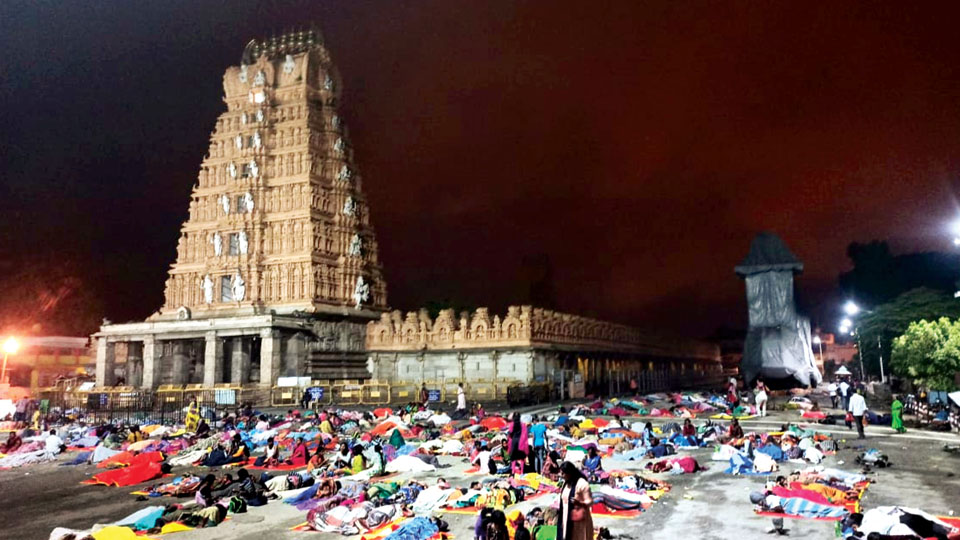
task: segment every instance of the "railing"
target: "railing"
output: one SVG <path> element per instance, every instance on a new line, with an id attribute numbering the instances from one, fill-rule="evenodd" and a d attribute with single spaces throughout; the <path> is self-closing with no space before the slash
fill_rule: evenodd
<path id="1" fill-rule="evenodd" d="M 925 401 L 923 401 L 912 395 L 904 396 L 904 412 L 916 416 L 921 423 L 929 423 L 935 418 L 939 410 Z M 948 403 L 943 405 L 948 409 L 948 422 L 952 430 L 960 430 L 960 416 L 952 405 Z"/>
<path id="2" fill-rule="evenodd" d="M 194 386 L 184 387 L 165 385 L 153 391 L 127 387 L 96 388 L 89 391 L 65 391 L 42 394 L 52 408 L 56 408 L 63 414 L 92 422 L 129 423 L 143 424 L 148 423 L 172 424 L 183 422 L 188 407 L 193 400 L 208 417 L 214 417 L 239 407 L 244 403 L 244 389 L 239 386 L 222 385 L 218 388 L 198 388 Z"/>
<path id="3" fill-rule="evenodd" d="M 309 387 L 245 387 L 223 383 L 212 388 L 199 385 L 163 385 L 152 391 L 129 387 L 100 388 L 85 392 L 47 387 L 38 391 L 38 397 L 63 413 L 92 421 L 142 423 L 146 422 L 179 423 L 184 420 L 188 405 L 194 400 L 206 417 L 218 417 L 227 412 L 231 412 L 246 404 L 287 408 L 300 408 L 305 391 L 308 395 L 308 407 L 343 406 L 377 406 L 420 402 L 421 382 L 343 381 L 314 380 Z M 502 379 L 464 382 L 464 393 L 469 403 L 503 401 L 513 404 L 546 402 L 559 396 L 558 382 L 526 383 Z M 673 389 L 694 388 L 722 384 L 722 372 L 681 376 L 668 370 L 645 371 L 633 375 L 637 382 L 637 393 L 647 393 Z M 442 407 L 455 401 L 460 380 L 447 379 L 438 381 L 425 381 L 431 400 Z M 906 409 L 913 414 L 932 416 L 925 408 L 911 401 Z M 960 427 L 960 420 L 953 412 L 949 418 L 954 427 Z M 620 381 L 620 393 L 628 392 L 629 382 Z"/>

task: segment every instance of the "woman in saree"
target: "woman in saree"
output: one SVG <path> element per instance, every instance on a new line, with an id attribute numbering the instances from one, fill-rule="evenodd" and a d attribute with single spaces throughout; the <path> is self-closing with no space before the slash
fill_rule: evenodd
<path id="1" fill-rule="evenodd" d="M 557 540 L 593 540 L 594 532 L 591 511 L 593 501 L 589 483 L 582 473 L 573 463 L 565 462 L 561 466 L 561 472 L 564 482 L 564 486 L 560 494 L 560 504 L 558 525 Z"/>
<path id="2" fill-rule="evenodd" d="M 903 403 L 899 400 L 899 396 L 894 396 L 893 402 L 891 406 L 892 428 L 898 433 L 905 433 L 906 431 L 903 422 Z"/>
<path id="3" fill-rule="evenodd" d="M 198 426 L 200 418 L 199 412 L 199 408 L 195 399 L 191 399 L 188 406 L 185 424 L 185 429 L 190 432 L 195 432 Z"/>

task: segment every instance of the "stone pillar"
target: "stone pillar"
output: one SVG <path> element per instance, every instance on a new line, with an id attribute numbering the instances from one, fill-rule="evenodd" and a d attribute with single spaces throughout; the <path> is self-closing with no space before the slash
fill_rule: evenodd
<path id="1" fill-rule="evenodd" d="M 145 389 L 154 389 L 158 384 L 160 379 L 159 374 L 159 369 L 161 364 L 160 355 L 162 347 L 158 347 L 154 335 L 149 335 L 144 337 L 143 344 L 143 375 L 141 383 L 141 387 Z"/>
<path id="2" fill-rule="evenodd" d="M 204 387 L 212 387 L 217 383 L 221 382 L 223 374 L 223 342 L 218 337 L 216 331 L 206 333 L 205 338 L 203 383 Z"/>
<path id="3" fill-rule="evenodd" d="M 287 346 L 283 356 L 283 376 L 301 376 L 304 371 L 304 365 L 306 358 L 306 346 L 303 334 L 298 333 L 291 336 L 287 339 Z"/>
<path id="4" fill-rule="evenodd" d="M 187 383 L 189 379 L 187 370 L 189 366 L 190 360 L 189 356 L 186 351 L 186 344 L 181 340 L 173 342 L 172 370 L 171 381 L 173 385 L 182 385 Z"/>
<path id="5" fill-rule="evenodd" d="M 126 370 L 125 374 L 127 386 L 139 387 L 142 383 L 143 369 L 143 365 L 141 343 L 131 341 L 126 343 L 127 347 Z"/>
<path id="6" fill-rule="evenodd" d="M 250 353 L 248 347 L 248 343 L 243 337 L 237 337 L 232 339 L 231 350 L 231 365 L 230 382 L 233 384 L 244 384 L 249 380 L 250 358 Z"/>
<path id="7" fill-rule="evenodd" d="M 260 370 L 260 382 L 261 386 L 270 387 L 274 385 L 279 374 L 281 361 L 281 337 L 280 332 L 269 328 L 261 329 Z"/>
<path id="8" fill-rule="evenodd" d="M 96 380 L 97 387 L 106 387 L 115 385 L 114 360 L 114 345 L 108 342 L 106 338 L 100 337 L 97 341 Z"/>

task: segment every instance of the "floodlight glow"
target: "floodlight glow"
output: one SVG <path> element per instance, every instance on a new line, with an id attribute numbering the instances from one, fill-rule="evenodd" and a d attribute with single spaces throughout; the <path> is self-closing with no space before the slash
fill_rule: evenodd
<path id="1" fill-rule="evenodd" d="M 856 315 L 860 312 L 860 308 L 854 301 L 850 300 L 845 303 L 843 307 L 845 313 L 851 317 Z"/>
<path id="2" fill-rule="evenodd" d="M 3 344 L 3 352 L 6 354 L 16 354 L 19 348 L 19 344 L 15 337 L 9 337 Z"/>
<path id="3" fill-rule="evenodd" d="M 845 318 L 840 322 L 841 327 L 852 327 L 853 324 L 851 319 L 847 318 Z"/>
<path id="4" fill-rule="evenodd" d="M 815 335 L 812 340 L 813 344 L 821 344 L 822 341 L 819 335 Z"/>

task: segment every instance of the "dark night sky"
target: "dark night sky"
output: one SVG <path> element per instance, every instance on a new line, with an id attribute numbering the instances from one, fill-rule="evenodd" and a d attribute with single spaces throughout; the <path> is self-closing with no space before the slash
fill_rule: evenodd
<path id="1" fill-rule="evenodd" d="M 807 265 L 797 294 L 813 311 L 830 300 L 837 274 L 848 267 L 844 249 L 851 240 L 890 239 L 897 250 L 942 249 L 949 242 L 944 227 L 958 212 L 955 194 L 960 166 L 960 4 L 949 3 L 745 2 L 586 2 L 344 1 L 260 2 L 166 1 L 0 2 L 0 253 L 8 272 L 38 258 L 58 260 L 115 322 L 144 317 L 160 306 L 164 279 L 211 128 L 222 109 L 220 80 L 225 67 L 237 64 L 247 39 L 317 22 L 344 79 L 343 109 L 371 205 L 392 306 L 409 309 L 437 299 L 498 308 L 530 298 L 530 285 L 549 263 L 556 308 L 700 336 L 721 324 L 744 324 L 743 284 L 732 272 L 758 230 L 776 230 Z"/>

